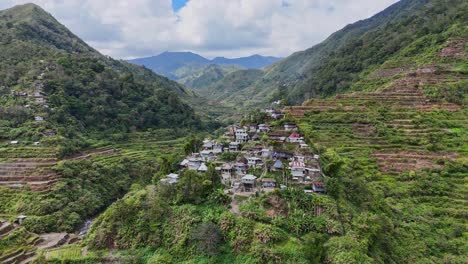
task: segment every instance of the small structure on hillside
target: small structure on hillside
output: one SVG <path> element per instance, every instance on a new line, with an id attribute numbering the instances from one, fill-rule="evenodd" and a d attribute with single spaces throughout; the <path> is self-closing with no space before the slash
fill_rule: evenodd
<path id="1" fill-rule="evenodd" d="M 51 137 L 56 135 L 56 132 L 52 130 L 48 130 L 44 132 L 44 135 L 47 137 Z"/>
<path id="2" fill-rule="evenodd" d="M 263 148 L 261 151 L 261 155 L 263 158 L 267 158 L 271 157 L 272 154 L 270 149 L 266 148 Z"/>
<path id="3" fill-rule="evenodd" d="M 309 149 L 309 146 L 307 144 L 303 143 L 301 143 L 300 146 L 301 149 Z"/>
<path id="4" fill-rule="evenodd" d="M 276 111 L 272 113 L 271 116 L 272 118 L 277 120 L 282 119 L 285 117 L 284 114 L 280 113 L 282 112 Z"/>
<path id="5" fill-rule="evenodd" d="M 189 170 L 198 170 L 198 169 L 201 165 L 203 162 L 203 161 L 197 158 L 192 158 L 188 159 L 188 161 L 187 166 Z"/>
<path id="6" fill-rule="evenodd" d="M 278 161 L 277 159 L 273 165 L 273 169 L 276 170 L 283 170 L 283 164 L 281 160 L 279 158 Z"/>
<path id="7" fill-rule="evenodd" d="M 35 121 L 39 121 L 37 122 L 41 121 L 44 121 L 44 118 L 40 116 L 36 116 L 34 117 Z"/>
<path id="8" fill-rule="evenodd" d="M 200 156 L 206 161 L 213 161 L 215 158 L 215 153 L 214 155 L 213 150 L 204 150 L 200 152 Z"/>
<path id="9" fill-rule="evenodd" d="M 245 124 L 244 124 L 243 128 L 248 131 L 251 132 L 256 132 L 257 130 L 257 124 L 253 123 L 247 123 Z"/>
<path id="10" fill-rule="evenodd" d="M 259 141 L 260 139 L 260 137 L 257 133 L 253 135 L 251 139 L 253 141 Z"/>
<path id="11" fill-rule="evenodd" d="M 177 183 L 179 179 L 179 175 L 174 173 L 172 173 L 165 176 L 167 177 L 160 180 L 161 183 L 171 184 L 175 184 Z"/>
<path id="12" fill-rule="evenodd" d="M 286 137 L 284 136 L 280 133 L 270 133 L 268 136 L 270 140 L 282 143 L 283 142 L 285 141 Z"/>
<path id="13" fill-rule="evenodd" d="M 325 193 L 326 191 L 325 187 L 325 183 L 323 182 L 315 182 L 312 184 L 312 188 L 314 192 L 319 193 Z"/>
<path id="14" fill-rule="evenodd" d="M 284 126 L 284 130 L 287 131 L 293 131 L 297 130 L 297 125 L 294 123 L 293 123 L 288 122 L 283 124 Z"/>
<path id="15" fill-rule="evenodd" d="M 249 174 L 247 174 L 241 178 L 241 182 L 243 186 L 245 191 L 251 191 L 255 188 L 256 182 L 257 177 L 253 175 Z"/>
<path id="16" fill-rule="evenodd" d="M 236 129 L 235 132 L 235 138 L 236 142 L 240 143 L 240 144 L 248 142 L 249 138 L 249 136 L 247 132 L 243 129 Z"/>
<path id="17" fill-rule="evenodd" d="M 223 144 L 222 144 L 215 142 L 213 145 L 213 149 L 212 147 L 213 153 L 218 154 L 222 153 L 224 151 L 224 147 Z"/>
<path id="18" fill-rule="evenodd" d="M 203 173 L 209 170 L 208 169 L 208 168 L 206 164 L 204 163 L 202 163 L 197 170 L 198 172 Z"/>
<path id="19" fill-rule="evenodd" d="M 238 142 L 230 142 L 229 145 L 229 151 L 232 152 L 236 152 L 240 150 L 240 143 Z"/>
<path id="20" fill-rule="evenodd" d="M 247 172 L 247 168 L 248 170 L 247 164 L 240 162 L 238 162 L 234 164 L 233 168 L 236 175 L 245 175 Z"/>
<path id="21" fill-rule="evenodd" d="M 289 163 L 290 170 L 292 175 L 294 181 L 295 180 L 300 182 L 304 181 L 305 173 L 305 165 L 303 162 L 295 161 L 294 161 Z"/>
<path id="22" fill-rule="evenodd" d="M 15 223 L 16 223 L 20 225 L 24 222 L 23 221 L 28 217 L 24 215 L 20 215 L 16 217 Z"/>
<path id="23" fill-rule="evenodd" d="M 10 141 L 10 144 L 13 145 L 18 145 L 19 143 L 19 141 L 13 140 L 15 141 Z"/>
<path id="24" fill-rule="evenodd" d="M 254 168 L 259 168 L 263 166 L 264 165 L 263 160 L 257 157 L 250 157 L 248 158 L 247 159 L 248 163 L 247 163 L 249 167 Z"/>
<path id="25" fill-rule="evenodd" d="M 230 183 L 233 173 L 233 167 L 229 164 L 224 164 L 221 168 L 222 183 L 226 185 L 229 183 Z"/>
<path id="26" fill-rule="evenodd" d="M 288 137 L 287 141 L 291 143 L 298 143 L 303 142 L 303 139 L 299 133 L 295 132 L 294 132 Z"/>
<path id="27" fill-rule="evenodd" d="M 271 127 L 269 125 L 265 124 L 260 124 L 258 127 L 258 132 L 262 133 L 266 133 L 270 131 L 271 129 Z"/>
<path id="28" fill-rule="evenodd" d="M 263 189 L 264 188 L 275 188 L 276 186 L 276 180 L 272 178 L 264 178 L 262 179 L 261 180 Z"/>
<path id="29" fill-rule="evenodd" d="M 212 150 L 213 148 L 213 142 L 208 140 L 206 140 L 203 142 L 203 146 L 202 146 L 204 150 Z"/>
<path id="30" fill-rule="evenodd" d="M 286 160 L 289 160 L 293 158 L 294 156 L 294 154 L 290 152 L 286 151 L 278 151 L 274 153 L 273 156 L 275 158 Z"/>

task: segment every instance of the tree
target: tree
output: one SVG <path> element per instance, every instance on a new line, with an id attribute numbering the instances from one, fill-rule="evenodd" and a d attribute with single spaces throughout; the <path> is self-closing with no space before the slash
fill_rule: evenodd
<path id="1" fill-rule="evenodd" d="M 202 140 L 197 137 L 193 136 L 184 144 L 183 148 L 185 155 L 191 155 L 192 153 L 196 153 L 200 151 L 203 144 Z"/>
<path id="2" fill-rule="evenodd" d="M 206 222 L 208 223 L 203 223 L 198 226 L 192 233 L 191 237 L 192 241 L 196 244 L 198 250 L 203 254 L 213 256 L 219 254 L 218 248 L 222 241 L 222 237 L 221 232 L 218 226 L 210 222 Z"/>
<path id="3" fill-rule="evenodd" d="M 181 175 L 179 182 L 177 183 L 177 187 L 178 201 L 184 203 L 193 203 L 197 204 L 197 203 L 201 202 L 202 197 L 203 193 L 203 189 L 204 183 L 202 175 L 201 175 L 195 171 L 191 170 L 185 170 Z"/>
<path id="4" fill-rule="evenodd" d="M 328 240 L 328 236 L 324 234 L 314 233 L 308 233 L 304 238 L 304 243 L 305 255 L 311 264 L 312 263 L 324 263 L 326 259 L 326 249 L 324 245 L 327 241 Z"/>

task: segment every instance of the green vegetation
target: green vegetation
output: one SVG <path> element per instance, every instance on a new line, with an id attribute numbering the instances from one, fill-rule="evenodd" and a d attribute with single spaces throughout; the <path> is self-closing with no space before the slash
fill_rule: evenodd
<path id="1" fill-rule="evenodd" d="M 246 109 L 277 100 L 285 100 L 292 105 L 301 103 L 310 98 L 325 97 L 351 90 L 357 90 L 376 89 L 386 82 L 379 77 L 374 83 L 366 85 L 368 75 L 381 66 L 386 69 L 395 68 L 412 68 L 435 61 L 452 62 L 450 58 L 437 58 L 436 54 L 450 38 L 458 38 L 467 36 L 465 24 L 468 19 L 465 11 L 468 7 L 466 1 L 458 0 L 404 0 L 395 4 L 371 18 L 352 24 L 333 34 L 323 42 L 307 50 L 295 53 L 281 61 L 266 68 L 264 73 L 245 77 L 244 74 L 230 75 L 219 81 L 204 95 L 219 98 L 220 94 L 231 95 L 226 99 L 222 98 L 225 103 L 242 106 Z M 232 83 L 245 82 L 245 85 L 237 85 L 233 87 Z M 462 72 L 464 68 L 463 64 L 457 66 Z"/>
<path id="2" fill-rule="evenodd" d="M 309 233 L 305 237 L 313 243 L 315 237 L 321 236 L 310 231 L 325 232 L 326 226 L 335 225 L 326 213 L 320 217 L 314 217 L 314 206 L 321 205 L 333 212 L 333 205 L 327 197 L 309 196 L 300 191 L 292 190 L 265 195 L 258 199 L 250 199 L 241 208 L 241 215 L 237 216 L 230 213 L 224 205 L 225 201 L 213 194 L 197 192 L 199 198 L 206 197 L 206 201 L 197 205 L 190 201 L 179 200 L 178 195 L 170 190 L 170 186 L 160 185 L 158 186 L 148 186 L 143 189 L 134 191 L 108 209 L 104 214 L 99 217 L 87 239 L 87 243 L 94 249 L 105 249 L 111 247 L 120 249 L 131 250 L 134 261 L 138 261 L 152 263 L 155 259 L 164 260 L 170 263 L 178 263 L 191 260 L 197 263 L 206 261 L 220 263 L 245 263 L 272 262 L 307 263 L 309 258 L 317 257 L 313 252 L 309 252 L 299 237 Z M 266 213 L 267 209 L 278 210 L 275 217 Z M 186 183 L 179 183 L 176 188 L 183 187 Z M 182 179 L 190 177 L 187 173 Z"/>

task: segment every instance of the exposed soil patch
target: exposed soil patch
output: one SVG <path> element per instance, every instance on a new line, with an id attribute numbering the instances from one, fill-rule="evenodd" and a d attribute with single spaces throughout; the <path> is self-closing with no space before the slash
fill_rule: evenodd
<path id="1" fill-rule="evenodd" d="M 448 58 L 467 59 L 468 57 L 468 53 L 465 52 L 465 46 L 468 45 L 468 39 L 460 38 L 461 39 L 456 39 L 450 40 L 445 48 L 444 48 L 439 52 L 439 56 L 442 57 Z"/>
<path id="2" fill-rule="evenodd" d="M 373 157 L 377 158 L 379 167 L 382 172 L 389 173 L 400 173 L 406 171 L 415 171 L 423 169 L 438 168 L 443 168 L 443 165 L 438 161 L 448 160 L 457 157 L 457 153 L 446 153 L 406 151 L 396 151 L 394 152 L 384 152 L 386 153 L 379 152 L 372 154 L 372 158 Z"/>

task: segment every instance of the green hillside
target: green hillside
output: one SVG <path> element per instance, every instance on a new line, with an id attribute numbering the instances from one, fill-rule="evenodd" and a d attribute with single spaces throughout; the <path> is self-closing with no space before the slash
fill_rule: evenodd
<path id="1" fill-rule="evenodd" d="M 398 56 L 409 46 L 416 46 L 412 53 L 419 52 L 423 49 L 428 50 L 437 48 L 449 38 L 459 36 L 467 20 L 466 14 L 467 6 L 466 1 L 456 0 L 404 0 L 395 4 L 371 18 L 354 23 L 333 34 L 323 42 L 307 50 L 298 52 L 267 68 L 264 75 L 258 77 L 251 85 L 240 91 L 236 91 L 240 99 L 235 103 L 241 105 L 256 105 L 259 101 L 266 103 L 276 100 L 285 99 L 291 104 L 299 104 L 309 98 L 329 96 L 338 93 L 350 90 L 355 82 L 360 80 L 373 69 L 385 63 L 391 57 Z M 224 86 L 221 79 L 219 85 L 229 94 L 231 79 Z M 243 100 L 247 97 L 252 98 L 252 102 Z M 352 87 L 358 89 L 361 87 Z"/>
<path id="2" fill-rule="evenodd" d="M 233 65 L 217 65 L 213 64 L 201 68 L 196 70 L 190 69 L 187 70 L 186 67 L 190 67 L 188 65 L 178 69 L 175 74 L 182 74 L 177 81 L 195 90 L 208 86 L 216 82 L 221 79 L 228 74 L 232 72 L 236 71 L 240 69 L 240 67 Z"/>
<path id="3" fill-rule="evenodd" d="M 107 133 L 126 132 L 151 128 L 184 127 L 200 127 L 200 122 L 186 102 L 194 95 L 176 83 L 142 68 L 102 56 L 57 22 L 52 16 L 33 4 L 28 4 L 0 12 L 1 50 L 0 54 L 1 120 L 2 138 L 12 140 L 30 140 L 39 141 L 43 132 L 52 129 L 62 136 L 70 138 L 77 133 L 100 132 L 107 131 Z M 44 121 L 34 122 L 34 116 L 40 116 Z"/>
<path id="4" fill-rule="evenodd" d="M 460 0 L 402 0 L 373 17 L 345 27 L 317 46 L 295 54 L 263 70 L 244 70 L 222 73 L 216 67 L 199 71 L 198 78 L 185 80 L 201 87 L 193 92 L 142 67 L 104 57 L 84 43 L 36 5 L 26 5 L 0 12 L 0 204 L 0 262 L 17 263 L 34 256 L 36 263 L 327 263 L 335 264 L 388 263 L 468 263 L 466 188 L 468 173 L 468 100 L 468 4 Z M 210 138 L 228 148 L 238 132 L 243 142 L 239 151 L 224 151 L 202 161 L 194 158 L 207 146 L 203 139 Z M 282 110 L 286 118 L 274 120 L 258 110 L 273 100 L 284 100 L 290 104 Z M 217 127 L 218 121 L 229 122 L 228 115 L 240 119 L 245 131 L 226 128 L 209 133 L 202 130 Z M 50 247 L 43 247 L 45 233 L 76 233 Z M 94 221 L 84 237 L 77 239 L 78 229 L 85 220 Z M 293 166 L 297 166 L 304 179 L 294 181 Z M 21 225 L 10 224 L 20 215 L 27 215 Z M 251 175 L 256 177 L 257 185 L 250 187 Z M 287 129 L 297 123 L 297 134 Z M 222 119 L 206 123 L 209 117 Z M 176 181 L 165 178 L 170 172 Z"/>
<path id="5" fill-rule="evenodd" d="M 133 183 L 148 184 L 158 166 L 158 157 L 165 154 L 178 152 L 184 136 L 200 131 L 205 125 L 189 105 L 200 98 L 182 86 L 141 67 L 103 56 L 72 33 L 41 8 L 32 3 L 0 11 L 0 214 L 1 226 L 5 220 L 12 222 L 17 215 L 24 214 L 29 217 L 22 225 L 29 231 L 38 233 L 68 231 L 73 231 L 88 218 L 94 216 L 128 191 Z M 0 263 L 12 257 L 27 257 L 39 241 L 28 241 L 33 237 L 18 231 L 2 229 L 0 237 Z"/>
<path id="6" fill-rule="evenodd" d="M 263 70 L 242 70 L 236 71 L 226 75 L 225 77 L 211 84 L 211 85 L 200 88 L 197 92 L 206 97 L 212 99 L 216 100 L 225 105 L 233 107 L 241 101 L 251 98 L 254 95 L 252 93 L 246 94 L 245 89 L 254 85 L 255 81 L 263 75 Z"/>

